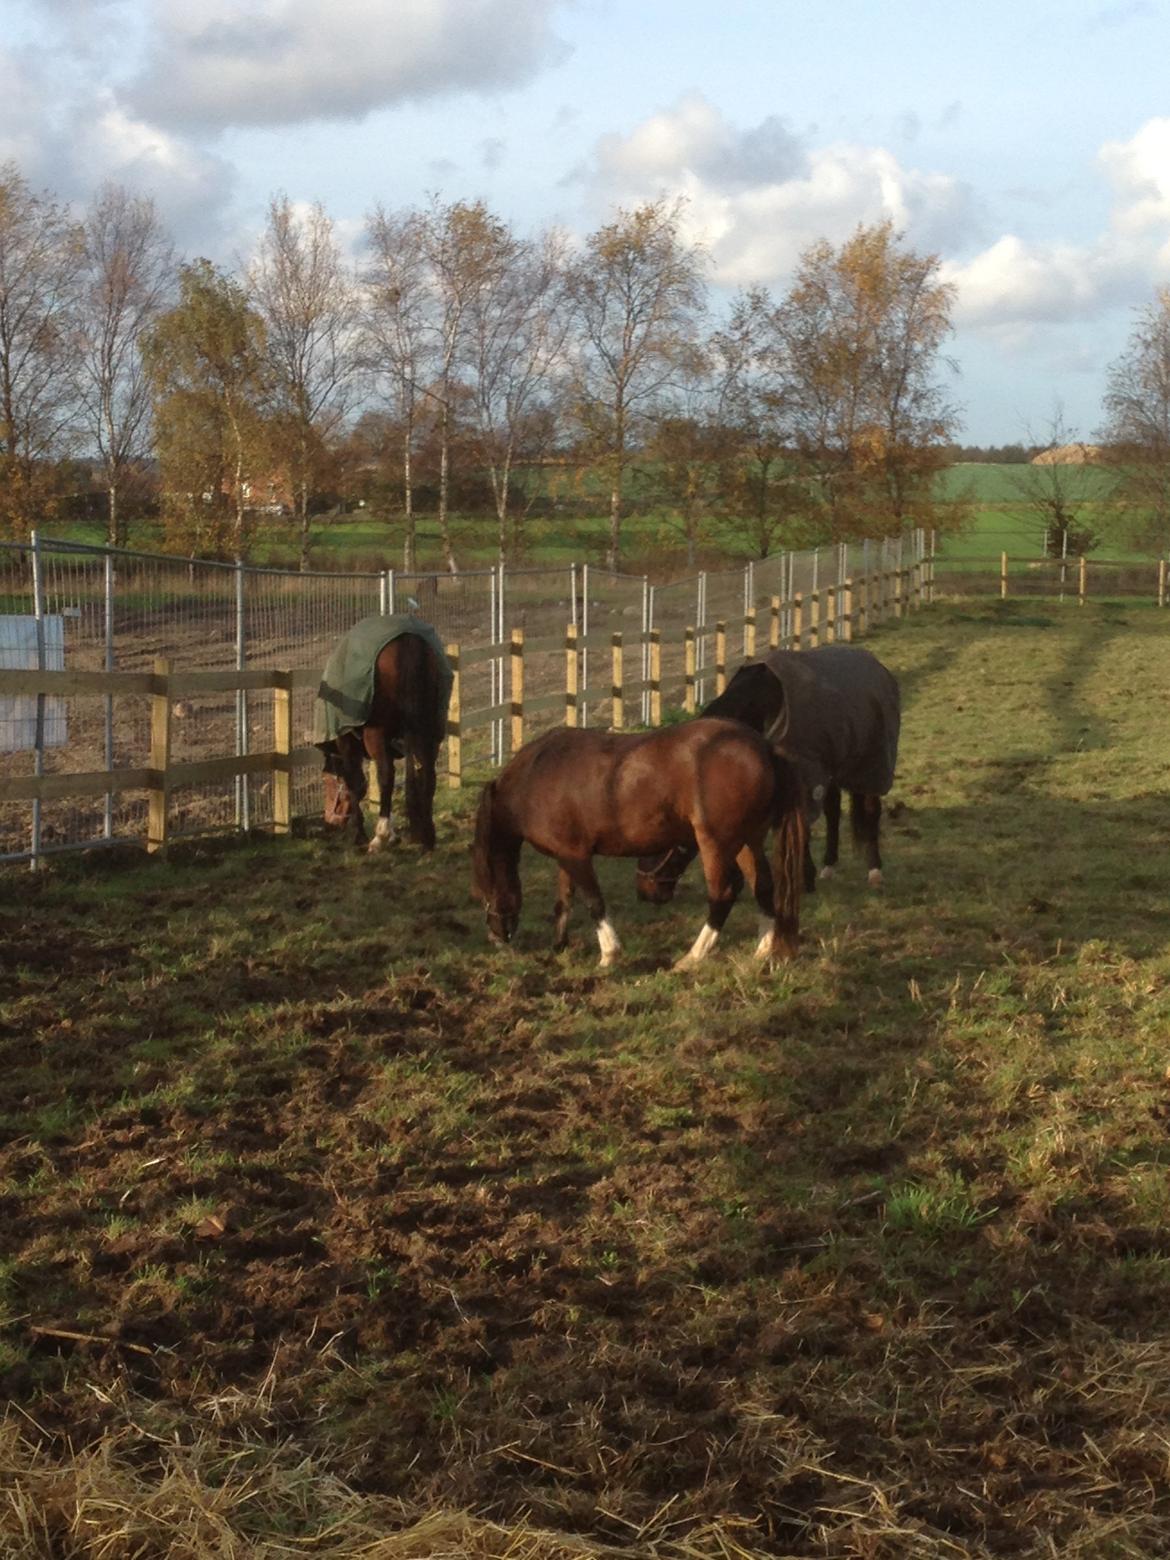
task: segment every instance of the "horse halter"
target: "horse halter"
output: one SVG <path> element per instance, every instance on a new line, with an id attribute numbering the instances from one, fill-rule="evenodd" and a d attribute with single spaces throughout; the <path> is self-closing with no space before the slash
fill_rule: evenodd
<path id="1" fill-rule="evenodd" d="M 644 869 L 640 865 L 636 867 L 636 877 L 650 880 L 656 883 L 664 880 L 676 885 L 686 867 L 680 867 L 679 871 L 674 874 L 673 878 L 665 879 L 665 871 L 672 858 L 686 850 L 683 846 L 675 845 L 668 848 L 660 860 L 652 868 Z"/>

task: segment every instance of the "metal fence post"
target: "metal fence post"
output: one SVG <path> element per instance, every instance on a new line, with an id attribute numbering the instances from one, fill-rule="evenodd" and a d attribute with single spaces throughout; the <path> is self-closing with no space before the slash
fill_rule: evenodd
<path id="1" fill-rule="evenodd" d="M 44 587 L 39 532 L 34 529 L 31 534 L 31 555 L 34 607 L 35 642 L 38 672 L 46 670 L 46 657 L 44 611 Z M 44 693 L 37 694 L 34 740 L 34 772 L 37 777 L 44 775 L 46 701 Z M 39 868 L 42 837 L 42 802 L 39 795 L 33 799 L 30 868 L 35 871 Z"/>
<path id="2" fill-rule="evenodd" d="M 497 571 L 493 568 L 491 575 L 489 613 L 489 646 L 496 643 L 497 611 L 497 588 L 498 580 Z M 499 672 L 497 660 L 493 655 L 489 660 L 490 705 L 494 708 L 501 698 L 498 684 Z M 494 718 L 489 723 L 490 762 L 495 765 L 500 761 L 497 746 L 497 724 Z"/>
<path id="3" fill-rule="evenodd" d="M 648 581 L 648 577 L 643 575 L 643 586 L 641 656 L 641 678 L 643 686 L 640 698 L 642 724 L 648 724 L 649 708 L 649 690 L 646 686 L 648 679 L 649 645 L 648 635 L 651 622 L 651 588 Z"/>
<path id="4" fill-rule="evenodd" d="M 243 671 L 246 666 L 245 576 L 243 560 L 237 558 L 235 584 L 236 606 L 236 670 Z M 236 692 L 236 725 L 237 729 L 236 752 L 237 757 L 245 756 L 249 750 L 247 692 L 242 688 Z M 246 832 L 250 829 L 250 799 L 249 776 L 240 774 L 236 779 L 236 825 Z"/>
<path id="5" fill-rule="evenodd" d="M 104 558 L 104 667 L 107 672 L 112 672 L 115 666 L 114 617 L 114 562 L 112 553 L 107 549 Z M 114 701 L 112 693 L 105 697 L 105 756 L 107 773 L 113 770 L 114 744 Z M 103 821 L 103 836 L 107 839 L 112 838 L 114 797 L 112 792 L 106 792 Z"/>
<path id="6" fill-rule="evenodd" d="M 572 723 L 586 728 L 588 724 L 588 694 L 589 680 L 588 667 L 589 655 L 587 642 L 589 633 L 589 589 L 588 580 L 590 567 L 587 563 L 582 565 L 582 602 L 581 635 L 586 642 L 580 654 L 580 665 L 579 688 L 577 698 L 577 717 Z"/>

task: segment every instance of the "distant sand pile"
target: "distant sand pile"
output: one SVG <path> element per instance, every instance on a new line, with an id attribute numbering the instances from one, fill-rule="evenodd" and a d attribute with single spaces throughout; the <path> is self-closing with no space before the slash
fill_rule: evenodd
<path id="1" fill-rule="evenodd" d="M 1033 457 L 1031 463 L 1038 465 L 1077 464 L 1102 464 L 1105 459 L 1105 453 L 1100 446 L 1084 443 L 1070 443 L 1042 451 Z"/>

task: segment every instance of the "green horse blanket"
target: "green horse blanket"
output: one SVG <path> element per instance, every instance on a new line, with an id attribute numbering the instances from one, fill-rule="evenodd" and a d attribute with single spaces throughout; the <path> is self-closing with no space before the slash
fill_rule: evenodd
<path id="1" fill-rule="evenodd" d="M 453 674 L 435 629 L 421 618 L 406 614 L 372 615 L 358 621 L 336 645 L 325 667 L 315 706 L 312 743 L 324 748 L 333 745 L 342 733 L 360 728 L 367 723 L 374 698 L 375 662 L 385 645 L 404 635 L 418 636 L 434 651 L 440 669 L 437 730 L 445 730 Z"/>

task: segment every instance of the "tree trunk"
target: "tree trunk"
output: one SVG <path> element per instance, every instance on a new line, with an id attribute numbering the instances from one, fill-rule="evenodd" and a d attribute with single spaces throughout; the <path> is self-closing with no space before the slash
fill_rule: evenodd
<path id="1" fill-rule="evenodd" d="M 405 529 L 403 549 L 404 569 L 408 572 L 414 572 L 416 565 L 416 533 L 413 500 L 412 460 L 413 420 L 412 416 L 408 416 L 403 448 L 403 488 Z"/>
<path id="2" fill-rule="evenodd" d="M 107 546 L 116 547 L 120 546 L 119 530 L 119 519 L 116 482 L 111 475 L 108 479 L 107 493 L 108 507 L 107 532 Z"/>
<path id="3" fill-rule="evenodd" d="M 458 572 L 450 537 L 448 507 L 449 491 L 449 406 L 445 398 L 441 404 L 440 429 L 440 471 L 438 520 L 445 565 L 451 575 Z"/>

